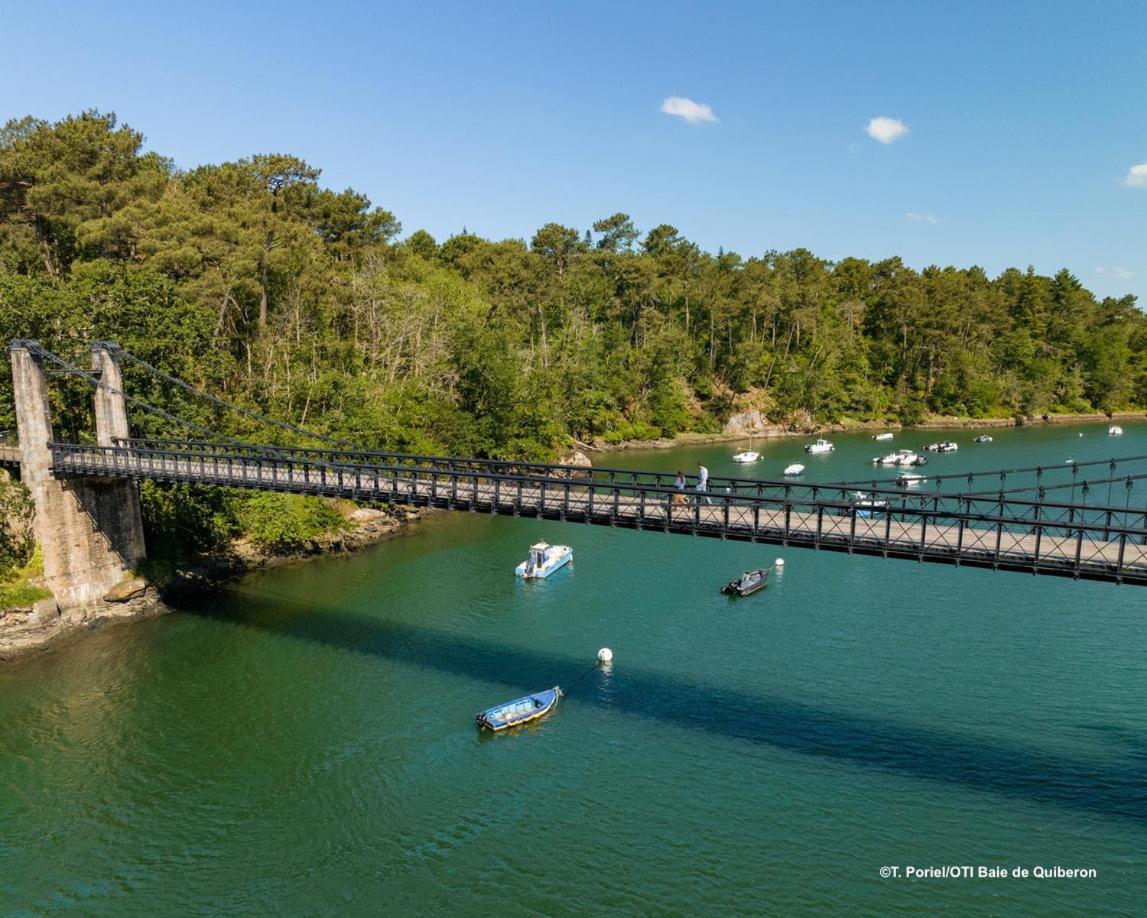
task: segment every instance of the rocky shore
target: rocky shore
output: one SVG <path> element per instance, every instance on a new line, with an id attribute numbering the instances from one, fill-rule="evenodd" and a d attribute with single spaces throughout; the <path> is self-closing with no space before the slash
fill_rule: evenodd
<path id="1" fill-rule="evenodd" d="M 701 444 L 740 441 L 751 437 L 762 440 L 806 437 L 834 433 L 893 430 L 986 429 L 1049 424 L 1086 423 L 1112 423 L 1147 420 L 1147 412 L 1134 412 L 1055 414 L 1022 417 L 982 418 L 931 416 L 913 426 L 881 420 L 826 424 L 817 424 L 810 418 L 782 425 L 770 422 L 756 410 L 734 414 L 721 432 L 705 433 L 685 433 L 669 438 L 623 441 L 616 443 L 595 442 L 591 444 L 579 444 L 581 449 L 597 452 L 610 452 L 635 449 L 662 449 Z"/>
<path id="2" fill-rule="evenodd" d="M 167 614 L 171 610 L 164 600 L 182 594 L 218 588 L 252 571 L 329 555 L 357 551 L 392 537 L 430 512 L 425 509 L 400 507 L 389 510 L 361 508 L 348 513 L 348 528 L 290 545 L 263 546 L 244 540 L 235 541 L 226 555 L 196 559 L 194 563 L 172 567 L 156 583 L 140 577 L 124 581 L 106 594 L 99 605 L 91 608 L 62 610 L 54 598 L 41 599 L 28 606 L 0 611 L 0 662 L 44 651 L 76 636 L 118 623 L 134 622 Z"/>

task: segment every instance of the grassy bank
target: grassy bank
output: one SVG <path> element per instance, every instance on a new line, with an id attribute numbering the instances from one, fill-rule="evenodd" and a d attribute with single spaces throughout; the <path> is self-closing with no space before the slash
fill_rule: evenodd
<path id="1" fill-rule="evenodd" d="M 10 572 L 0 581 L 0 612 L 11 609 L 28 607 L 37 601 L 51 596 L 51 592 L 34 582 L 42 575 L 42 560 L 38 548 L 32 558 L 26 565 Z"/>

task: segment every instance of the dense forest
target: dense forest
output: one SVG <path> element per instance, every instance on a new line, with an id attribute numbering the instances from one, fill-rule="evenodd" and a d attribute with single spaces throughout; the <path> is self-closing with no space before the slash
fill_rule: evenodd
<path id="1" fill-rule="evenodd" d="M 399 221 L 358 192 L 324 189 L 318 169 L 290 155 L 269 155 L 184 170 L 144 146 L 144 137 L 109 114 L 88 112 L 53 123 L 23 117 L 0 129 L 0 332 L 6 338 L 34 336 L 56 351 L 79 356 L 91 340 L 110 338 L 173 374 L 240 404 L 359 443 L 407 451 L 521 458 L 549 457 L 572 442 L 613 441 L 719 429 L 738 405 L 758 406 L 773 422 L 808 424 L 882 418 L 912 424 L 931 414 L 983 417 L 1147 406 L 1147 319 L 1131 297 L 1098 299 L 1065 268 L 1052 278 L 1012 267 L 993 279 L 978 267 L 910 269 L 900 259 L 827 261 L 804 249 L 749 255 L 704 252 L 668 224 L 640 230 L 624 212 L 604 217 L 588 229 L 548 223 L 526 240 L 489 241 L 464 230 L 440 242 L 422 229 L 402 238 Z M 252 438 L 272 435 L 138 378 L 141 393 L 185 416 Z M 58 411 L 64 431 L 83 436 L 86 393 L 61 381 Z M 178 433 L 164 419 L 133 412 L 140 434 Z M 0 430 L 13 426 L 9 392 L 0 389 Z"/>

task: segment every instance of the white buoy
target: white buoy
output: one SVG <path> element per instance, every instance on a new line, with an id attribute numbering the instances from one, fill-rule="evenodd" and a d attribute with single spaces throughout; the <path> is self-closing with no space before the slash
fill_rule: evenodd
<path id="1" fill-rule="evenodd" d="M 774 562 L 774 567 L 783 567 L 785 563 L 782 558 L 777 558 Z"/>
<path id="2" fill-rule="evenodd" d="M 607 647 L 602 647 L 597 653 L 597 661 L 603 664 L 607 664 L 611 662 L 613 658 L 613 653 L 611 649 Z"/>

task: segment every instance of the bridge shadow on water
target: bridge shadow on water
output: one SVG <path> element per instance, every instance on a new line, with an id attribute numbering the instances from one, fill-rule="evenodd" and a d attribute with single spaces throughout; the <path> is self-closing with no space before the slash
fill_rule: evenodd
<path id="1" fill-rule="evenodd" d="M 245 592 L 241 596 L 244 614 L 227 613 L 196 602 L 180 606 L 185 613 L 385 660 L 441 671 L 507 687 L 510 694 L 525 694 L 556 683 L 571 689 L 569 702 L 597 706 L 701 732 L 891 774 L 937 782 L 1002 796 L 1147 824 L 1147 758 L 1140 742 L 1118 744 L 1108 761 L 1073 759 L 1048 751 L 822 707 L 778 695 L 759 695 L 624 665 L 615 668 L 608 693 L 597 692 L 585 679 L 587 662 L 437 630 L 311 607 Z"/>

